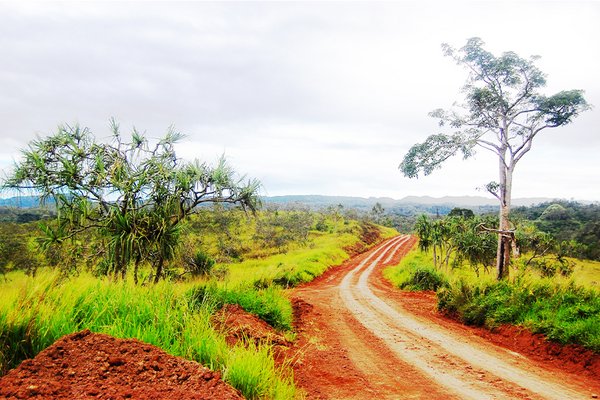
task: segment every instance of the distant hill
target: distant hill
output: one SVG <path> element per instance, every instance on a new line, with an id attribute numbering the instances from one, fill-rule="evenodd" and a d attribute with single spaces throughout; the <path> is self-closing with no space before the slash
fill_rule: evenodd
<path id="1" fill-rule="evenodd" d="M 40 200 L 38 196 L 14 196 L 16 197 L 4 198 L 0 198 L 0 207 L 6 207 L 29 208 L 37 208 L 41 206 Z M 49 205 L 54 204 L 53 199 L 48 199 L 45 205 Z"/>
<path id="2" fill-rule="evenodd" d="M 408 196 L 401 199 L 394 199 L 387 197 L 371 197 L 367 198 L 346 196 L 304 195 L 287 195 L 281 196 L 262 197 L 264 204 L 295 205 L 302 205 L 314 209 L 322 209 L 331 206 L 337 206 L 341 204 L 345 209 L 354 209 L 362 211 L 370 211 L 377 202 L 388 212 L 403 215 L 412 215 L 422 213 L 445 214 L 455 207 L 469 208 L 478 213 L 496 211 L 498 207 L 497 199 L 480 196 L 449 196 L 436 198 L 428 196 Z M 33 208 L 41 207 L 38 196 L 17 196 L 0 200 L 0 207 Z M 523 198 L 513 200 L 513 206 L 529 206 L 558 200 L 549 198 Z M 54 202 L 50 198 L 46 205 L 51 207 Z M 590 204 L 590 202 L 579 202 L 583 204 Z"/>
<path id="3" fill-rule="evenodd" d="M 442 205 L 447 205 L 447 204 L 466 207 L 471 206 L 498 206 L 498 200 L 481 196 L 447 196 L 438 198 L 426 196 L 409 196 L 397 201 L 403 203 L 415 204 Z M 518 198 L 512 200 L 512 206 L 528 206 L 542 203 L 551 202 L 557 200 L 556 198 L 534 197 L 536 198 Z"/>
<path id="4" fill-rule="evenodd" d="M 470 208 L 477 212 L 490 212 L 498 209 L 498 203 L 497 199 L 480 196 L 449 196 L 437 198 L 428 196 L 409 196 L 398 200 L 386 197 L 371 197 L 367 198 L 343 196 L 303 195 L 289 195 L 281 196 L 264 197 L 263 201 L 267 204 L 274 204 L 287 205 L 300 204 L 315 209 L 341 205 L 345 208 L 352 208 L 368 212 L 376 203 L 380 203 L 388 212 L 410 215 L 424 212 L 445 214 L 454 207 Z M 551 198 L 523 198 L 513 200 L 513 206 L 528 206 L 553 201 Z"/>

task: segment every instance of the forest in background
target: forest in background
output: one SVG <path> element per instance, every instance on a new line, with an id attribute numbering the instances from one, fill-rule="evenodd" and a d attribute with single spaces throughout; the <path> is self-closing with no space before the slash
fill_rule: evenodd
<path id="1" fill-rule="evenodd" d="M 232 217 L 235 213 L 220 213 L 221 217 L 214 217 L 220 222 L 212 224 L 218 227 L 217 231 L 209 230 L 224 237 L 219 241 L 223 254 L 238 254 L 244 246 L 242 240 L 264 240 L 265 236 L 275 243 L 280 242 L 282 247 L 287 242 L 294 240 L 292 236 L 303 237 L 311 226 L 317 227 L 314 215 L 327 215 L 370 222 L 393 228 L 403 233 L 413 233 L 418 214 L 411 212 L 405 214 L 394 208 L 388 208 L 377 202 L 370 209 L 363 207 L 357 208 L 334 202 L 344 198 L 332 197 L 326 205 L 320 206 L 318 212 L 312 214 L 310 205 L 298 202 L 293 196 L 289 203 L 265 201 L 265 209 L 271 211 L 264 214 L 263 218 L 271 218 L 272 228 L 278 225 L 281 232 L 286 232 L 287 238 L 281 233 L 279 237 L 268 231 L 266 223 L 259 218 L 259 230 L 264 230 L 262 239 L 256 234 L 252 237 L 243 237 L 238 234 L 243 220 L 241 216 Z M 525 222 L 531 222 L 539 231 L 551 235 L 556 244 L 562 243 L 565 255 L 581 259 L 600 260 L 600 204 L 596 203 L 585 204 L 573 201 L 557 200 L 529 206 L 514 207 L 512 218 L 517 226 Z M 27 265 L 38 265 L 40 257 L 35 247 L 35 237 L 40 234 L 37 221 L 53 219 L 56 214 L 51 204 L 43 207 L 28 198 L 23 198 L 21 207 L 11 206 L 0 206 L 0 269 L 5 270 L 8 266 L 23 269 Z M 414 208 L 434 219 L 444 217 L 454 210 L 471 210 L 473 209 L 447 205 L 429 205 L 425 204 Z M 296 221 L 284 221 L 284 217 L 279 215 L 276 220 L 266 215 L 275 215 L 277 210 L 295 211 Z M 473 214 L 491 217 L 496 215 L 497 209 L 487 209 L 483 212 L 476 208 Z M 200 229 L 200 217 L 191 223 Z M 213 244 L 213 256 L 220 257 Z M 206 209 L 203 215 L 209 215 Z"/>

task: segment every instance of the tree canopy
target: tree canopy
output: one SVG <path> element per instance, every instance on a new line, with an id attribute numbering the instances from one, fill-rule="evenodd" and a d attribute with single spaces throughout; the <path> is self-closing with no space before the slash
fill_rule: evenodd
<path id="1" fill-rule="evenodd" d="M 98 141 L 86 127 L 62 125 L 54 135 L 32 141 L 27 149 L 22 151 L 22 160 L 16 164 L 12 173 L 4 182 L 4 188 L 33 191 L 45 199 L 51 198 L 55 200 L 58 212 L 56 225 L 44 225 L 46 237 L 44 243 L 46 247 L 74 237 L 85 231 L 96 230 L 107 240 L 109 260 L 112 272 L 124 275 L 129 264 L 135 263 L 137 281 L 137 267 L 142 260 L 153 264 L 156 282 L 161 276 L 164 263 L 171 259 L 178 245 L 180 223 L 202 203 L 234 203 L 254 211 L 257 204 L 260 184 L 257 180 L 239 177 L 222 156 L 214 167 L 198 161 L 186 162 L 176 156 L 173 145 L 184 136 L 170 128 L 164 137 L 152 144 L 145 135 L 134 129 L 129 138 L 122 136 L 117 122 L 111 121 L 112 137 L 109 142 Z"/>
<path id="2" fill-rule="evenodd" d="M 463 89 L 466 101 L 449 110 L 436 109 L 429 115 L 438 119 L 440 127 L 449 127 L 452 132 L 431 135 L 423 143 L 414 145 L 405 156 L 399 168 L 405 176 L 413 178 L 422 173 L 427 176 L 453 155 L 460 154 L 467 158 L 473 155 L 477 147 L 491 151 L 499 155 L 507 168 L 514 165 L 531 149 L 532 141 L 541 131 L 570 123 L 578 115 L 589 108 L 581 90 L 562 91 L 548 97 L 538 91 L 546 85 L 546 77 L 534 63 L 539 57 L 534 56 L 529 59 L 523 59 L 513 52 L 506 52 L 498 57 L 483 49 L 484 42 L 478 38 L 470 38 L 462 49 L 456 50 L 445 43 L 442 47 L 445 54 L 467 69 L 468 77 Z"/>

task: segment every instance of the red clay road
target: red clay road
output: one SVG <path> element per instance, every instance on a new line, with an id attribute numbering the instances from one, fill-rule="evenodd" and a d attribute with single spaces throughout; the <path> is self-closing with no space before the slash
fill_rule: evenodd
<path id="1" fill-rule="evenodd" d="M 384 267 L 396 262 L 414 246 L 414 239 L 408 236 L 398 236 L 330 271 L 313 282 L 294 291 L 299 349 L 294 365 L 296 382 L 306 391 L 309 399 L 582 399 L 589 399 L 600 393 L 600 382 L 597 377 L 572 374 L 496 345 L 477 335 L 471 329 L 438 317 L 431 309 L 420 309 L 413 297 L 405 296 L 382 279 L 381 272 Z"/>

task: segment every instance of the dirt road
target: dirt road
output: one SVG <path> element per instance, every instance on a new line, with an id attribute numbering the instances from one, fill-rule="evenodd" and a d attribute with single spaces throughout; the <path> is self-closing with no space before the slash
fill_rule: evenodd
<path id="1" fill-rule="evenodd" d="M 555 366 L 535 361 L 517 353 L 495 345 L 476 334 L 475 330 L 440 317 L 432 308 L 432 299 L 422 302 L 418 296 L 405 296 L 382 279 L 381 270 L 387 265 L 397 262 L 414 245 L 414 240 L 406 235 L 389 240 L 376 248 L 329 272 L 310 284 L 294 291 L 298 337 L 301 346 L 294 369 L 297 383 L 306 390 L 309 398 L 334 399 L 395 399 L 404 398 L 429 399 L 589 399 L 600 393 L 600 382 L 597 377 L 566 373 Z"/>

